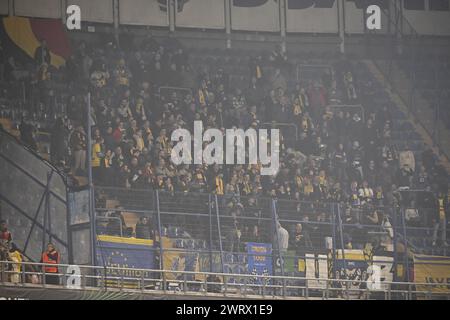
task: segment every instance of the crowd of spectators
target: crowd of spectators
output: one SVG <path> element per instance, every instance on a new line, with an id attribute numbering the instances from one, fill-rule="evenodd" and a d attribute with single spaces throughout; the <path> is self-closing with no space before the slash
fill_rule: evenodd
<path id="1" fill-rule="evenodd" d="M 364 208 L 363 215 L 350 212 L 348 222 L 381 225 L 392 214 L 384 209 L 394 207 L 401 201 L 400 191 L 421 190 L 433 193 L 436 197 L 426 205 L 429 210 L 421 210 L 424 198 L 405 197 L 409 201 L 408 221 L 411 225 L 436 227 L 433 244 L 440 240 L 445 245 L 446 215 L 448 221 L 448 179 L 444 169 L 434 160 L 430 151 L 424 152 L 419 162 L 411 150 L 397 150 L 392 138 L 394 127 L 390 106 L 372 102 L 376 99 L 372 81 L 358 81 L 354 73 L 355 64 L 343 57 L 331 63 L 331 67 L 315 78 L 292 81 L 294 66 L 283 51 L 277 48 L 271 52 L 259 54 L 249 58 L 246 75 L 238 80 L 223 67 L 192 63 L 187 49 L 175 42 L 162 43 L 149 36 L 137 45 L 121 49 L 114 41 L 91 44 L 79 42 L 64 67 L 55 70 L 41 55 L 47 51 L 45 41 L 35 54 L 35 66 L 28 78 L 36 92 L 37 101 L 29 111 L 29 115 L 42 110 L 55 121 L 51 130 L 50 156 L 53 163 L 66 168 L 75 176 L 86 176 L 88 160 L 91 164 L 95 185 L 121 188 L 162 190 L 171 193 L 214 193 L 225 198 L 246 197 L 253 199 L 264 197 L 317 203 L 338 202 L 349 208 Z M 296 125 L 298 138 L 290 126 L 281 127 L 280 171 L 274 176 L 260 176 L 260 165 L 174 165 L 171 161 L 171 132 L 178 128 L 188 128 L 192 133 L 194 121 L 202 121 L 205 130 L 209 128 L 266 128 L 272 123 Z M 34 130 L 25 117 L 20 126 L 23 142 L 37 149 L 33 136 Z M 23 77 L 13 68 L 12 55 L 4 69 L 3 78 L 11 83 Z M 91 131 L 86 127 L 86 94 L 91 93 Z M 357 109 L 333 108 L 329 105 L 364 105 L 364 113 Z M 301 216 L 315 221 L 317 212 Z M 296 225 L 293 232 L 301 233 L 302 226 Z M 92 145 L 88 146 L 88 135 L 92 135 Z M 300 242 L 309 245 L 308 240 L 300 237 Z M 88 147 L 93 157 L 87 160 Z M 238 202 L 244 207 L 250 204 Z M 55 96 L 61 97 L 62 105 Z"/>

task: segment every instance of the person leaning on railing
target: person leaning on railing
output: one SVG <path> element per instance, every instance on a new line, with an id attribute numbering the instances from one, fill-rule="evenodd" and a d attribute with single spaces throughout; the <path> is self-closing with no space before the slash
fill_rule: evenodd
<path id="1" fill-rule="evenodd" d="M 19 283 L 21 282 L 20 278 L 22 266 L 23 257 L 21 253 L 17 247 L 14 243 L 11 243 L 11 247 L 8 254 L 8 260 L 14 262 L 11 266 L 11 270 L 12 272 L 10 276 L 10 281 L 13 283 Z"/>

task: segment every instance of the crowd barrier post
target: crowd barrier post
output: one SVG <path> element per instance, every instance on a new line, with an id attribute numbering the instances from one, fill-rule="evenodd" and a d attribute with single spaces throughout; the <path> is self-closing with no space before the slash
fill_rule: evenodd
<path id="1" fill-rule="evenodd" d="M 213 241 L 212 222 L 212 207 L 211 194 L 209 194 L 208 197 L 208 205 L 209 225 L 209 252 L 210 262 L 209 260 L 210 271 L 212 274 L 213 270 L 213 265 L 212 267 L 213 259 L 213 255 L 212 251 L 213 245 Z"/>
<path id="2" fill-rule="evenodd" d="M 393 253 L 394 257 L 393 266 L 394 270 L 393 277 L 394 283 L 398 278 L 398 253 L 397 248 L 398 238 L 397 233 L 398 223 L 398 219 L 397 206 L 394 206 L 392 210 L 393 218 Z"/>
<path id="3" fill-rule="evenodd" d="M 158 228 L 159 246 L 160 256 L 159 260 L 160 270 L 164 270 L 164 266 L 163 259 L 164 258 L 163 251 L 163 246 L 161 221 L 160 206 L 159 196 L 159 192 L 157 189 L 155 192 L 156 196 L 156 200 L 155 205 L 156 203 L 157 221 Z"/>
<path id="4" fill-rule="evenodd" d="M 215 204 L 217 223 L 218 230 L 219 244 L 220 253 L 221 265 L 221 272 L 224 273 L 224 267 L 223 250 L 222 237 L 221 232 L 220 215 L 219 213 L 218 198 L 216 193 L 215 198 Z"/>
<path id="5" fill-rule="evenodd" d="M 405 250 L 404 256 L 405 256 L 406 276 L 406 281 L 409 282 L 410 280 L 409 260 L 408 249 L 408 244 L 406 226 L 405 216 L 405 212 L 404 208 L 400 208 L 400 212 L 402 221 L 403 234 Z"/>

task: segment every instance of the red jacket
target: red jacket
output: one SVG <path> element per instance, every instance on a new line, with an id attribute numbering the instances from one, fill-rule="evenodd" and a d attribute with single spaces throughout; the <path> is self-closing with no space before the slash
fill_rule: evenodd
<path id="1" fill-rule="evenodd" d="M 118 128 L 116 128 L 113 133 L 113 137 L 116 143 L 119 143 L 122 139 L 122 133 L 120 129 Z"/>

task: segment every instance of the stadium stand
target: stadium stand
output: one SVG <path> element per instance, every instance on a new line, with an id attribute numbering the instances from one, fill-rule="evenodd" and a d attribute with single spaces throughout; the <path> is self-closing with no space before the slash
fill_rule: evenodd
<path id="1" fill-rule="evenodd" d="M 446 236 L 448 227 L 441 222 L 449 217 L 448 174 L 404 114 L 389 97 L 363 61 L 333 54 L 301 53 L 286 54 L 276 47 L 265 51 L 240 49 L 208 50 L 184 47 L 175 40 L 147 38 L 126 49 L 109 40 L 93 45 L 83 41 L 74 44 L 73 54 L 60 69 L 36 60 L 21 65 L 6 51 L 1 82 L 2 98 L 0 107 L 3 128 L 19 138 L 24 145 L 38 153 L 72 177 L 70 187 L 86 186 L 88 162 L 92 165 L 97 217 L 96 234 L 100 236 L 143 239 L 163 242 L 162 236 L 171 241 L 159 246 L 167 253 L 181 251 L 186 253 L 186 266 L 190 251 L 202 255 L 219 254 L 221 263 L 207 266 L 211 271 L 239 274 L 248 272 L 241 267 L 250 257 L 246 243 L 270 243 L 279 260 L 274 269 L 274 274 L 297 275 L 302 266 L 288 267 L 281 259 L 302 257 L 308 266 L 307 254 L 327 256 L 331 247 L 335 250 L 370 250 L 376 256 L 388 256 L 400 260 L 408 270 L 409 252 L 444 255 L 448 252 Z M 195 120 L 202 121 L 205 128 L 280 128 L 282 136 L 280 170 L 276 176 L 260 176 L 260 165 L 209 166 L 203 165 L 174 165 L 170 159 L 172 130 L 179 128 L 191 129 Z M 424 91 L 435 86 L 434 81 L 446 86 L 447 64 L 432 74 L 425 62 L 414 71 Z M 89 115 L 93 128 L 87 128 L 86 94 L 89 90 L 93 112 Z M 87 148 L 91 148 L 92 158 L 87 160 Z M 91 135 L 93 143 L 87 146 L 87 135 Z M 413 278 L 406 269 L 407 281 Z"/>

